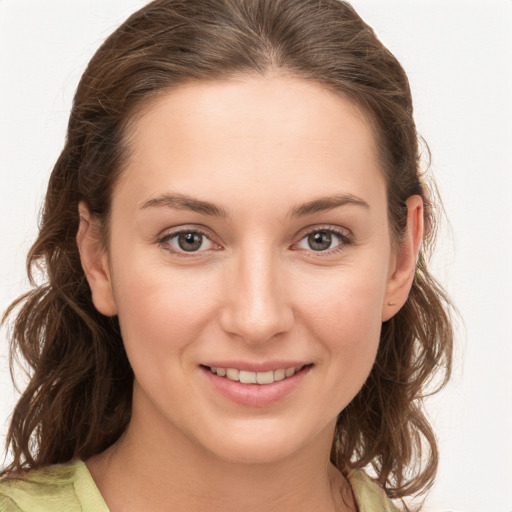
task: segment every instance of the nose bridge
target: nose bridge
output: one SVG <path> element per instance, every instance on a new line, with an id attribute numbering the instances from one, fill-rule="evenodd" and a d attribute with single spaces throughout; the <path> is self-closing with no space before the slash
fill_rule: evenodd
<path id="1" fill-rule="evenodd" d="M 228 279 L 228 297 L 222 315 L 222 322 L 224 330 L 241 337 L 248 343 L 262 343 L 271 339 L 278 334 L 285 332 L 290 328 L 293 317 L 286 291 L 285 278 L 279 257 L 273 249 L 263 242 L 249 247 L 241 247 L 233 263 L 232 272 Z"/>

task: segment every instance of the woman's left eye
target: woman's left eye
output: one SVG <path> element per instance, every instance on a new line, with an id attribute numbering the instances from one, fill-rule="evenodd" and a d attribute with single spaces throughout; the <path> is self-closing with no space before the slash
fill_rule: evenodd
<path id="1" fill-rule="evenodd" d="M 166 236 L 162 241 L 166 245 L 174 252 L 187 253 L 202 252 L 213 248 L 214 244 L 206 235 L 196 231 L 183 231 Z"/>
<path id="2" fill-rule="evenodd" d="M 344 245 L 346 245 L 351 242 L 346 235 L 337 232 L 333 230 L 323 229 L 319 229 L 309 233 L 300 240 L 297 245 L 298 248 L 316 252 L 326 252 Z"/>

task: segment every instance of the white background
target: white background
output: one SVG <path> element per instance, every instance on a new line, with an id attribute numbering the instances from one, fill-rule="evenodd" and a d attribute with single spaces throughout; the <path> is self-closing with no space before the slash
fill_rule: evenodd
<path id="1" fill-rule="evenodd" d="M 440 441 L 441 459 L 437 482 L 427 502 L 427 511 L 454 510 L 464 512 L 512 512 L 512 75 L 512 0 L 357 0 L 352 3 L 404 65 L 412 84 L 418 129 L 428 142 L 433 154 L 432 170 L 438 183 L 450 223 L 444 223 L 434 263 L 436 274 L 447 288 L 462 316 L 457 335 L 457 353 L 453 381 L 442 393 L 429 402 L 429 410 Z M 146 2 L 139 0 L 0 0 L 0 310 L 4 310 L 12 299 L 28 287 L 24 275 L 24 258 L 36 233 L 37 218 L 50 170 L 62 147 L 72 95 L 86 63 L 104 38 L 129 14 Z M 6 330 L 2 330 L 0 340 L 0 437 L 3 441 L 15 396 L 8 376 Z"/>

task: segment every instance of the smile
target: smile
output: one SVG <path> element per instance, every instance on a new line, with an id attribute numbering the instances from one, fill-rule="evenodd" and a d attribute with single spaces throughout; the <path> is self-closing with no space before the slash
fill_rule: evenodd
<path id="1" fill-rule="evenodd" d="M 200 365 L 203 373 L 212 387 L 224 397 L 230 401 L 245 407 L 267 407 L 284 399 L 300 386 L 315 364 L 296 361 L 282 361 L 256 363 L 228 361 L 215 361 Z"/>
<path id="2" fill-rule="evenodd" d="M 209 367 L 210 371 L 218 376 L 227 378 L 227 379 L 245 384 L 258 384 L 262 385 L 269 384 L 291 377 L 297 372 L 301 370 L 303 366 L 295 367 L 284 368 L 262 372 L 256 372 L 244 370 L 240 370 L 235 368 Z"/>

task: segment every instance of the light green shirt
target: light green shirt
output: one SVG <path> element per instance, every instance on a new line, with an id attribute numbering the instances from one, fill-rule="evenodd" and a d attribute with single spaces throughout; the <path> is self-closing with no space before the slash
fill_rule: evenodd
<path id="1" fill-rule="evenodd" d="M 30 472 L 22 477 L 5 477 L 0 480 L 0 512 L 110 512 L 93 480 L 85 464 L 80 459 L 69 463 L 56 465 Z M 399 512 L 386 496 L 383 490 L 362 471 L 352 471 L 348 476 L 360 512 Z"/>

